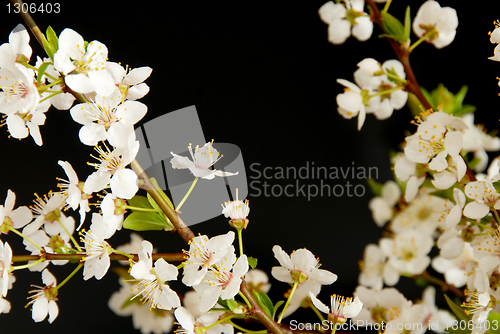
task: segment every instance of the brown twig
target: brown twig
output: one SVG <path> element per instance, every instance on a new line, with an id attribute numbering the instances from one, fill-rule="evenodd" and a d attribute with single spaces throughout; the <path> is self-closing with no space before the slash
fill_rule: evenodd
<path id="1" fill-rule="evenodd" d="M 76 261 L 80 261 L 87 254 L 58 254 L 45 253 L 38 255 L 14 255 L 12 258 L 12 262 L 21 262 L 34 261 L 38 260 L 43 257 L 48 261 L 61 260 Z M 186 255 L 183 253 L 152 253 L 152 259 L 155 260 L 162 258 L 169 262 L 182 262 L 186 260 Z M 124 255 L 120 254 L 110 254 L 110 260 L 114 261 L 129 260 L 129 258 Z M 138 254 L 130 254 L 134 256 L 132 260 L 136 262 L 138 261 Z"/>

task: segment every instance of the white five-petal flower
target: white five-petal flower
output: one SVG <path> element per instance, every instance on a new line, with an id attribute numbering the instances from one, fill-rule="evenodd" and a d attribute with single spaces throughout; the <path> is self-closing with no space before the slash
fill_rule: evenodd
<path id="1" fill-rule="evenodd" d="M 84 94 L 95 92 L 100 95 L 106 96 L 111 94 L 116 88 L 110 73 L 105 69 L 108 53 L 107 47 L 103 44 L 97 41 L 92 41 L 86 46 L 83 37 L 72 29 L 66 28 L 61 33 L 58 40 L 59 49 L 54 56 L 54 67 L 59 71 L 65 75 L 65 82 L 70 88 L 76 92 Z"/>
<path id="2" fill-rule="evenodd" d="M 448 7 L 441 7 L 437 1 L 429 0 L 422 4 L 417 13 L 413 21 L 413 30 L 416 35 L 421 38 L 425 35 L 429 34 L 426 39 L 438 49 L 442 48 L 448 45 L 453 41 L 456 34 L 456 30 L 458 25 L 458 17 L 455 9 Z"/>
<path id="3" fill-rule="evenodd" d="M 223 157 L 212 145 L 214 141 L 206 143 L 203 147 L 195 146 L 194 154 L 190 143 L 188 147 L 190 153 L 193 161 L 186 157 L 180 156 L 171 152 L 172 156 L 171 162 L 174 169 L 189 169 L 195 177 L 200 177 L 204 179 L 212 179 L 216 177 L 214 176 L 225 177 L 239 174 L 237 173 L 239 172 L 233 173 L 212 169 L 211 168 L 215 163 Z"/>
<path id="4" fill-rule="evenodd" d="M 321 285 L 333 284 L 337 279 L 337 276 L 329 271 L 321 269 L 319 269 L 319 261 L 308 249 L 299 249 L 293 252 L 290 257 L 279 245 L 274 245 L 273 250 L 275 257 L 279 262 L 281 266 L 277 266 L 273 267 L 271 273 L 277 280 L 288 283 L 293 283 L 298 280 L 300 289 L 303 289 L 306 293 L 311 292 L 316 295 L 320 292 Z"/>
<path id="5" fill-rule="evenodd" d="M 161 258 L 156 261 L 153 269 L 152 253 L 153 247 L 149 241 L 144 240 L 142 243 L 143 249 L 139 254 L 139 261 L 132 266 L 130 273 L 134 278 L 140 281 L 139 284 L 142 287 L 137 295 L 142 295 L 142 300 L 149 305 L 150 310 L 155 308 L 167 310 L 180 307 L 180 300 L 178 296 L 165 282 L 177 279 L 178 271 L 176 267 Z"/>
<path id="6" fill-rule="evenodd" d="M 55 288 L 57 284 L 55 277 L 45 268 L 42 273 L 42 281 L 45 285 L 45 287 L 35 286 L 37 289 L 32 290 L 29 292 L 34 294 L 28 298 L 32 299 L 28 304 L 28 305 L 32 304 L 32 317 L 35 322 L 41 322 L 49 315 L 48 323 L 52 323 L 57 317 L 59 312 L 58 306 L 56 302 L 57 298 L 57 291 Z"/>

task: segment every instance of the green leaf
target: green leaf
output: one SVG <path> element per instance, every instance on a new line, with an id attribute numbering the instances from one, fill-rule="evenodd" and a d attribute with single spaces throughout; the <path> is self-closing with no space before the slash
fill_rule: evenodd
<path id="1" fill-rule="evenodd" d="M 162 197 L 169 205 L 173 210 L 174 208 L 174 206 L 171 200 L 170 199 L 163 191 L 159 186 L 158 183 L 154 177 L 153 176 L 150 180 Z M 154 200 L 153 201 L 154 203 Z M 155 203 L 156 205 L 156 202 Z"/>
<path id="2" fill-rule="evenodd" d="M 39 68 L 37 76 L 37 84 L 40 84 L 42 78 L 47 68 L 50 64 L 51 63 L 46 63 L 44 62 Z"/>
<path id="3" fill-rule="evenodd" d="M 468 164 L 468 165 L 471 170 L 475 170 L 474 169 L 481 161 L 481 159 L 479 158 L 473 158 Z"/>
<path id="4" fill-rule="evenodd" d="M 279 308 L 283 303 L 284 305 L 284 301 L 282 300 L 281 300 L 277 302 L 274 306 L 272 318 L 273 320 Z"/>
<path id="5" fill-rule="evenodd" d="M 150 178 L 150 179 L 155 188 L 172 209 L 174 209 L 173 204 L 167 195 L 161 189 L 158 184 L 155 178 Z M 156 209 L 161 211 L 161 208 L 159 206 L 149 193 L 147 195 L 147 199 L 149 202 L 152 208 Z M 173 225 L 168 218 L 163 212 L 159 212 L 158 215 L 160 215 L 167 223 L 168 228 L 165 230 L 170 230 L 174 229 Z"/>
<path id="6" fill-rule="evenodd" d="M 163 230 L 168 226 L 168 222 L 165 221 L 159 214 L 154 212 L 149 212 L 137 211 L 133 212 L 124 220 L 123 225 L 124 228 L 136 231 Z"/>
<path id="7" fill-rule="evenodd" d="M 427 100 L 431 105 L 434 110 L 438 109 L 436 108 L 438 103 L 435 102 L 431 96 L 431 95 L 426 89 L 421 86 L 422 87 L 420 87 L 423 94 Z"/>
<path id="8" fill-rule="evenodd" d="M 228 300 L 224 300 L 219 297 L 218 302 L 216 302 L 224 308 L 228 310 L 230 310 L 230 309 L 228 305 Z"/>
<path id="9" fill-rule="evenodd" d="M 252 291 L 254 297 L 259 305 L 266 314 L 270 317 L 272 317 L 272 313 L 271 312 L 264 301 L 261 298 L 261 297 L 257 291 L 253 290 Z"/>
<path id="10" fill-rule="evenodd" d="M 500 180 L 498 181 L 497 181 L 493 183 L 492 183 L 496 190 L 496 191 L 500 193 Z"/>
<path id="11" fill-rule="evenodd" d="M 259 261 L 255 258 L 251 257 L 247 257 L 248 262 L 249 266 L 253 269 L 255 269 L 257 265 L 257 261 Z"/>
<path id="12" fill-rule="evenodd" d="M 405 29 L 402 23 L 396 18 L 387 12 L 382 11 L 381 14 L 383 20 L 382 22 L 386 31 L 389 33 L 381 36 L 386 37 L 394 39 L 401 43 L 405 42 L 407 39 L 405 35 Z"/>
<path id="13" fill-rule="evenodd" d="M 232 311 L 239 307 L 239 304 L 233 299 L 227 299 L 229 300 L 225 300 L 227 301 L 227 305 L 230 310 Z"/>
<path id="14" fill-rule="evenodd" d="M 457 317 L 460 320 L 467 322 L 472 319 L 469 315 L 467 315 L 461 307 L 455 303 L 446 295 L 444 295 L 447 303 L 451 310 Z"/>
<path id="15" fill-rule="evenodd" d="M 58 49 L 58 38 L 55 32 L 51 26 L 49 26 L 46 31 L 47 39 L 48 42 L 54 47 L 57 52 Z"/>
<path id="16" fill-rule="evenodd" d="M 147 198 L 143 196 L 137 195 L 132 198 L 128 200 L 127 201 L 129 206 L 138 208 L 142 208 L 153 209 L 148 199 L 149 198 Z M 132 211 L 135 211 L 135 209 L 132 209 Z"/>
<path id="17" fill-rule="evenodd" d="M 404 28 L 404 32 L 405 40 L 409 40 L 410 36 L 411 28 L 411 21 L 410 10 L 410 6 L 407 6 L 405 14 Z"/>
<path id="18" fill-rule="evenodd" d="M 274 308 L 273 304 L 271 300 L 265 292 L 261 291 L 259 294 L 263 303 L 265 304 L 268 309 L 269 310 L 273 310 Z M 269 316 L 272 316 L 272 314 L 269 314 Z"/>
<path id="19" fill-rule="evenodd" d="M 487 329 L 489 334 L 500 334 L 500 313 L 491 310 L 488 316 L 488 320 L 482 325 L 486 325 L 487 322 L 490 326 L 489 330 Z"/>
<path id="20" fill-rule="evenodd" d="M 58 39 L 53 29 L 49 26 L 46 31 L 46 33 L 47 37 L 44 36 L 42 41 L 43 45 L 44 48 L 48 56 L 53 60 L 54 58 L 54 54 L 57 52 L 58 48 Z"/>
<path id="21" fill-rule="evenodd" d="M 472 113 L 476 111 L 476 107 L 472 105 L 463 105 L 461 110 L 455 113 L 454 115 L 458 117 L 464 115 L 468 113 Z"/>
<path id="22" fill-rule="evenodd" d="M 383 184 L 378 182 L 371 178 L 367 178 L 367 182 L 374 196 L 381 196 L 381 195 Z"/>
<path id="23" fill-rule="evenodd" d="M 422 277 L 416 277 L 418 278 L 414 279 L 415 284 L 420 287 L 425 287 L 429 284 L 428 280 Z"/>
<path id="24" fill-rule="evenodd" d="M 41 36 L 43 37 L 42 41 L 43 47 L 49 57 L 53 60 L 55 52 L 56 52 L 52 47 L 48 41 L 47 40 L 45 36 Z"/>

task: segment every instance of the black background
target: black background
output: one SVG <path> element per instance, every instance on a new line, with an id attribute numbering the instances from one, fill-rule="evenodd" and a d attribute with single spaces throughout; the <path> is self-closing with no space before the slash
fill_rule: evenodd
<path id="1" fill-rule="evenodd" d="M 356 131 L 356 120 L 345 120 L 336 112 L 335 96 L 343 91 L 336 78 L 351 80 L 358 62 L 370 56 L 381 62 L 394 57 L 388 41 L 376 38 L 381 31 L 376 26 L 371 40 L 362 43 L 350 37 L 344 45 L 335 46 L 327 42 L 327 27 L 319 18 L 317 11 L 324 1 L 298 1 L 168 1 L 123 3 L 116 1 L 62 2 L 60 14 L 33 14 L 43 32 L 49 24 L 58 33 L 67 27 L 77 30 L 87 41 L 99 40 L 108 46 L 110 61 L 119 61 L 132 67 L 149 66 L 154 70 L 147 82 L 152 91 L 141 101 L 150 108 L 140 125 L 165 113 L 192 105 L 196 106 L 206 137 L 219 142 L 233 143 L 240 147 L 249 177 L 253 175 L 248 168 L 253 163 L 274 167 L 301 167 L 313 161 L 316 166 L 357 167 L 378 167 L 378 181 L 383 183 L 391 177 L 387 153 L 404 140 L 404 130 L 413 131 L 409 109 L 397 110 L 389 120 L 379 121 L 369 114 L 362 130 Z M 326 302 L 331 293 L 351 295 L 357 284 L 358 266 L 365 245 L 380 239 L 381 231 L 373 222 L 367 205 L 371 195 L 367 186 L 364 197 L 318 197 L 314 198 L 249 196 L 251 207 L 250 224 L 244 235 L 246 253 L 259 259 L 258 267 L 268 272 L 279 263 L 273 258 L 272 245 L 279 244 L 287 253 L 305 246 L 321 259 L 322 268 L 338 274 L 338 282 L 323 288 L 320 298 Z M 487 60 L 494 52 L 487 33 L 494 28 L 492 22 L 500 17 L 500 4 L 493 0 L 477 6 L 470 2 L 444 1 L 439 4 L 457 8 L 459 20 L 456 40 L 442 51 L 424 43 L 412 53 L 411 61 L 420 85 L 433 90 L 441 81 L 454 93 L 466 84 L 470 87 L 465 102 L 477 106 L 476 119 L 490 130 L 498 128 L 498 87 L 496 78 L 500 73 L 500 64 Z M 16 205 L 31 205 L 34 193 L 43 194 L 57 187 L 55 178 L 64 176 L 57 160 L 70 160 L 82 180 L 93 171 L 86 164 L 93 150 L 78 141 L 79 124 L 74 122 L 68 112 L 49 109 L 45 125 L 40 128 L 45 145 L 38 147 L 30 137 L 21 141 L 7 138 L 6 126 L 0 129 L 1 164 L 0 203 L 4 200 L 8 188 L 14 190 L 18 197 Z M 61 289 L 59 295 L 60 316 L 53 324 L 32 322 L 30 310 L 24 308 L 30 284 L 41 284 L 40 273 L 16 272 L 17 281 L 6 297 L 12 304 L 11 313 L 0 315 L 1 333 L 12 333 L 16 330 L 61 333 L 69 329 L 72 333 L 114 333 L 133 332 L 131 319 L 117 317 L 107 306 L 107 300 L 118 287 L 118 277 L 111 270 L 100 282 L 94 279 L 84 282 L 79 274 Z M 159 232 L 142 234 L 162 252 L 177 252 L 186 247 L 177 235 Z M 221 216 L 193 227 L 193 232 L 212 236 L 228 232 L 227 220 Z M 7 42 L 10 31 L 22 20 L 18 14 L 7 13 L 7 1 L 0 9 L 1 27 L 0 43 Z M 19 238 L 10 234 L 1 238 L 10 243 L 16 254 L 26 254 Z M 277 301 L 288 286 L 271 279 L 273 301 Z M 402 20 L 406 2 L 394 0 L 390 12 Z M 413 297 L 420 295 L 412 281 L 403 279 L 400 285 Z M 113 246 L 128 242 L 128 231 L 122 231 L 109 240 Z M 60 283 L 73 269 L 69 266 L 52 268 Z M 33 58 L 43 52 L 32 36 Z M 412 18 L 423 1 L 411 1 Z M 268 180 L 272 184 L 287 184 L 294 180 Z M 354 179 L 350 183 L 366 185 L 365 181 Z M 181 285 L 172 285 L 182 291 Z"/>

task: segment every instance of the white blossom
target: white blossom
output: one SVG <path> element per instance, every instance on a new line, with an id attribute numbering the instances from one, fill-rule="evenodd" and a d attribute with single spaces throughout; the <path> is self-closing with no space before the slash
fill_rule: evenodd
<path id="1" fill-rule="evenodd" d="M 84 94 L 95 92 L 100 95 L 105 96 L 110 95 L 116 88 L 110 73 L 105 69 L 108 53 L 107 47 L 103 44 L 97 41 L 91 41 L 86 47 L 83 37 L 72 29 L 66 28 L 61 33 L 58 40 L 58 50 L 54 56 L 54 67 L 59 71 L 65 75 L 65 82 L 70 88 L 76 92 Z"/>
<path id="2" fill-rule="evenodd" d="M 322 21 L 328 25 L 328 40 L 334 44 L 342 44 L 351 34 L 360 41 L 365 41 L 370 38 L 373 30 L 373 25 L 368 14 L 364 12 L 364 0 L 343 0 L 344 4 L 340 3 L 333 3 L 333 1 L 329 1 L 319 8 L 319 14 Z"/>
<path id="3" fill-rule="evenodd" d="M 177 155 L 171 152 L 172 156 L 171 162 L 173 169 L 189 169 L 192 174 L 196 177 L 200 177 L 204 179 L 212 179 L 216 177 L 214 176 L 225 177 L 239 174 L 237 173 L 239 172 L 233 173 L 212 169 L 211 168 L 215 163 L 223 157 L 212 145 L 213 141 L 205 144 L 201 149 L 196 145 L 194 154 L 190 143 L 188 147 L 190 153 L 193 160 L 189 160 L 189 158 Z"/>
<path id="4" fill-rule="evenodd" d="M 288 283 L 299 282 L 299 288 L 303 290 L 307 293 L 311 292 L 316 295 L 320 292 L 321 286 L 334 283 L 337 279 L 337 275 L 326 270 L 319 269 L 319 261 L 308 249 L 299 249 L 293 252 L 290 257 L 279 245 L 274 245 L 273 250 L 275 257 L 281 265 L 273 267 L 271 273 L 277 280 Z"/>
<path id="5" fill-rule="evenodd" d="M 377 226 L 381 227 L 390 220 L 391 220 L 394 214 L 394 207 L 398 200 L 400 199 L 401 193 L 399 186 L 395 181 L 389 180 L 383 186 L 381 192 L 381 196 L 373 197 L 370 201 L 368 205 L 372 213 L 372 217 L 375 222 Z"/>
<path id="6" fill-rule="evenodd" d="M 28 298 L 32 299 L 28 304 L 28 305 L 32 304 L 32 317 L 35 322 L 39 322 L 44 321 L 48 314 L 49 318 L 48 320 L 50 324 L 57 318 L 59 311 L 57 303 L 57 290 L 55 289 L 57 282 L 54 276 L 45 268 L 42 273 L 42 281 L 46 287 L 37 286 L 33 286 L 37 288 L 29 292 L 34 294 Z"/>
<path id="7" fill-rule="evenodd" d="M 433 240 L 431 236 L 426 233 L 421 232 L 417 230 L 407 230 L 407 231 L 397 234 L 392 239 L 388 238 L 382 238 L 380 241 L 380 246 L 385 255 L 389 258 L 388 263 L 392 265 L 395 269 L 402 273 L 408 273 L 414 275 L 421 274 L 427 267 L 431 261 L 428 255 L 433 245 Z"/>
<path id="8" fill-rule="evenodd" d="M 170 310 L 174 308 L 180 307 L 180 301 L 178 296 L 165 282 L 177 279 L 178 271 L 176 267 L 161 258 L 156 261 L 153 268 L 152 254 L 153 246 L 149 241 L 144 240 L 142 243 L 143 249 L 139 254 L 139 262 L 135 263 L 132 267 L 130 274 L 138 281 L 140 286 L 138 295 L 142 295 L 142 300 L 149 305 L 151 310 L 156 308 L 166 310 Z"/>
<path id="9" fill-rule="evenodd" d="M 127 67 L 125 70 L 120 64 L 113 62 L 107 62 L 106 67 L 112 77 L 114 82 L 118 87 L 122 97 L 122 100 L 136 100 L 145 96 L 149 91 L 149 86 L 142 81 L 146 80 L 151 74 L 152 70 L 150 67 L 141 67 L 131 70 Z"/>
<path id="10" fill-rule="evenodd" d="M 209 239 L 206 235 L 201 235 L 196 237 L 189 241 L 190 248 L 187 254 L 190 257 L 185 261 L 182 282 L 188 286 L 194 286 L 199 284 L 212 266 L 219 262 L 229 254 L 234 253 L 234 247 L 232 246 L 235 236 L 234 232 L 230 231 L 226 234 L 213 237 Z"/>
<path id="11" fill-rule="evenodd" d="M 441 7 L 437 1 L 432 0 L 428 0 L 421 5 L 413 21 L 413 32 L 420 38 L 429 33 L 431 34 L 425 39 L 439 49 L 449 45 L 454 40 L 458 23 L 458 17 L 455 9 L 448 7 Z"/>

